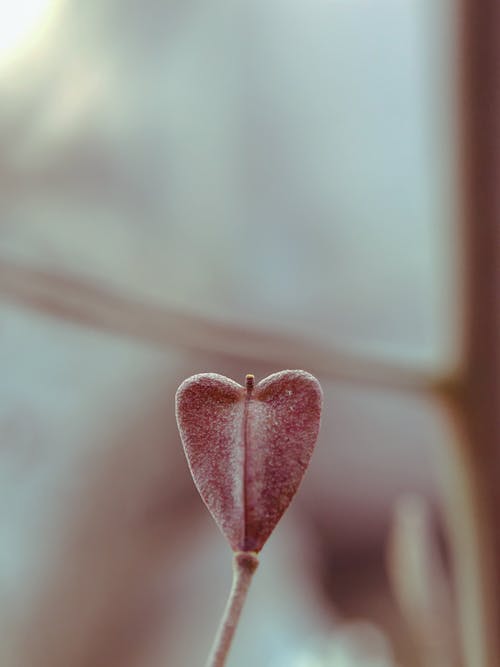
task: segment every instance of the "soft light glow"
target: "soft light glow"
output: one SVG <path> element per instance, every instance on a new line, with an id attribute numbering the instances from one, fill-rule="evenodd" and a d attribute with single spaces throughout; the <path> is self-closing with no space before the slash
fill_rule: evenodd
<path id="1" fill-rule="evenodd" d="M 37 45 L 60 4 L 59 0 L 0 0 L 0 64 L 10 60 L 25 50 Z"/>

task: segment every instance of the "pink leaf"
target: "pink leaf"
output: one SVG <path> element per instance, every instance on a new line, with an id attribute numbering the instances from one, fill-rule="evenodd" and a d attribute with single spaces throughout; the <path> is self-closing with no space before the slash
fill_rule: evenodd
<path id="1" fill-rule="evenodd" d="M 307 467 L 318 435 L 322 400 L 322 392 L 318 381 L 311 374 L 298 370 L 286 370 L 271 375 L 254 386 L 253 376 L 248 375 L 246 388 L 223 376 L 211 373 L 194 375 L 183 382 L 176 393 L 176 413 L 179 430 L 194 481 L 204 501 L 234 551 L 259 551 L 262 547 L 295 494 Z"/>

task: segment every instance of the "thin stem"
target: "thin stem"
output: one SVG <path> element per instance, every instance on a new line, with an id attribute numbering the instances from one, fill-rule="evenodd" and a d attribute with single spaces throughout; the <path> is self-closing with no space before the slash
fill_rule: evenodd
<path id="1" fill-rule="evenodd" d="M 232 587 L 220 625 L 209 657 L 206 663 L 206 667 L 224 667 L 232 642 L 253 575 L 258 565 L 258 556 L 253 552 L 235 552 L 233 562 L 233 580 Z"/>

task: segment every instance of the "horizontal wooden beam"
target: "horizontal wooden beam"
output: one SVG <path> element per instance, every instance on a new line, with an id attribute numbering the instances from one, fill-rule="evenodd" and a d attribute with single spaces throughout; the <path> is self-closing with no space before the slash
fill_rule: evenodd
<path id="1" fill-rule="evenodd" d="M 418 363 L 413 365 L 370 358 L 317 341 L 286 332 L 264 330 L 254 327 L 209 319 L 202 316 L 134 299 L 106 286 L 99 285 L 88 278 L 48 268 L 29 266 L 0 257 L 0 297 L 21 306 L 77 324 L 134 338 L 150 345 L 171 346 L 198 352 L 215 353 L 256 363 L 267 363 L 284 368 L 300 366 L 324 379 L 416 392 L 428 391 L 441 387 L 447 380 L 447 374 L 426 368 Z"/>

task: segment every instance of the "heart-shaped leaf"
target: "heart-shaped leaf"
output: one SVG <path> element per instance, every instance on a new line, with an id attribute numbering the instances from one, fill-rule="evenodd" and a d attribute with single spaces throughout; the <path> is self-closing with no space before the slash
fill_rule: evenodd
<path id="1" fill-rule="evenodd" d="M 254 386 L 253 376 L 249 375 L 245 387 L 221 375 L 210 373 L 194 375 L 183 382 L 176 393 L 176 413 L 179 430 L 194 481 L 205 503 L 234 551 L 260 551 L 297 490 L 310 459 L 318 435 L 322 400 L 322 391 L 318 381 L 310 374 L 299 370 L 286 370 L 271 375 Z"/>

